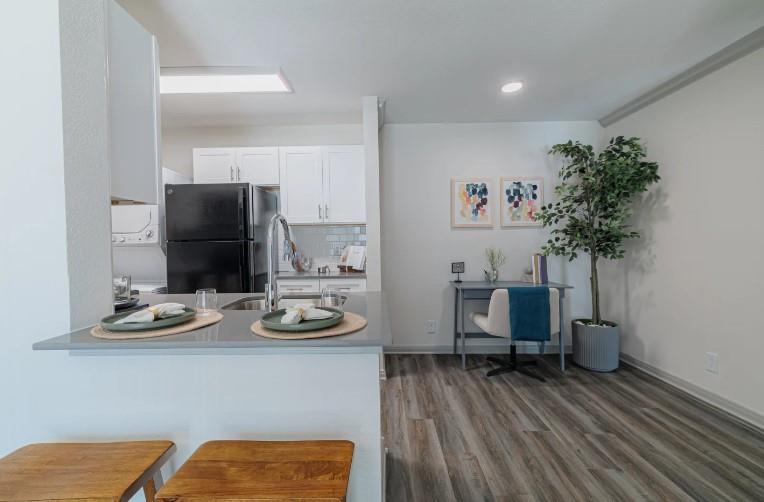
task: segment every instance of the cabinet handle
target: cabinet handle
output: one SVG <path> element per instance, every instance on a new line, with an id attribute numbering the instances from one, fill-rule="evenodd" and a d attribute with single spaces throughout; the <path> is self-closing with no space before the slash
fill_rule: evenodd
<path id="1" fill-rule="evenodd" d="M 321 220 L 322 220 L 322 211 L 321 204 L 318 204 L 318 219 Z"/>
<path id="2" fill-rule="evenodd" d="M 303 288 L 283 288 L 287 291 L 302 291 L 305 289 Z"/>
<path id="3" fill-rule="evenodd" d="M 234 181 L 233 174 L 233 166 L 229 166 L 230 172 L 230 181 Z"/>
<path id="4" fill-rule="evenodd" d="M 236 169 L 237 173 L 237 181 L 241 181 L 240 171 L 240 167 L 238 165 Z"/>
<path id="5" fill-rule="evenodd" d="M 324 208 L 324 217 L 327 219 L 329 219 L 328 205 L 325 204 Z"/>

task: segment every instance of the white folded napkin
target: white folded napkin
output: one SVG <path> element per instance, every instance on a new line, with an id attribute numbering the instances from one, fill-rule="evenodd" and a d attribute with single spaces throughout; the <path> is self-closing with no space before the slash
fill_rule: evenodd
<path id="1" fill-rule="evenodd" d="M 152 322 L 157 319 L 166 318 L 184 313 L 185 305 L 177 303 L 165 303 L 161 304 L 157 304 L 133 313 L 115 322 L 115 324 L 130 323 Z"/>
<path id="2" fill-rule="evenodd" d="M 286 313 L 282 316 L 281 321 L 282 324 L 297 324 L 303 320 L 325 319 L 333 316 L 332 312 L 317 308 L 311 304 L 298 304 L 286 310 Z"/>

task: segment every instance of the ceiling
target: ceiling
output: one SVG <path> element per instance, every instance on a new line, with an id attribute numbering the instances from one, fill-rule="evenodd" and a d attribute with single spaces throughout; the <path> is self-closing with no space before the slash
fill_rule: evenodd
<path id="1" fill-rule="evenodd" d="M 173 126 L 339 123 L 360 122 L 360 97 L 373 94 L 386 99 L 386 122 L 476 122 L 598 119 L 747 34 L 764 25 L 764 0 L 219 0 L 119 0 L 122 5 L 150 31 L 158 36 L 161 66 L 239 66 L 280 67 L 294 89 L 294 94 L 164 95 L 162 101 L 164 124 Z M 500 95 L 500 85 L 515 79 L 525 81 L 525 88 L 515 95 Z"/>

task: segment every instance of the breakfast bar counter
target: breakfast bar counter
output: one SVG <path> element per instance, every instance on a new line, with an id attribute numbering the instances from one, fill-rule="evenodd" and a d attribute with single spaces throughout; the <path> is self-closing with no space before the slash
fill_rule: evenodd
<path id="1" fill-rule="evenodd" d="M 381 380 L 385 378 L 382 348 L 392 341 L 384 294 L 377 292 L 346 294 L 343 310 L 364 316 L 369 323 L 363 329 L 346 335 L 306 340 L 282 340 L 259 337 L 249 327 L 266 313 L 261 310 L 219 309 L 223 320 L 211 326 L 179 334 L 143 339 L 106 340 L 90 336 L 90 326 L 33 344 L 39 364 L 57 368 L 55 378 L 46 379 L 46 412 L 55 418 L 36 440 L 55 442 L 84 442 L 162 438 L 175 442 L 178 452 L 162 470 L 165 480 L 201 445 L 212 440 L 302 441 L 323 439 L 352 441 L 354 448 L 347 500 L 351 502 L 382 502 L 384 450 L 381 426 Z M 140 296 L 141 303 L 156 304 L 174 301 L 194 308 L 196 295 L 165 295 L 149 294 Z M 251 294 L 219 294 L 217 303 L 222 308 Z M 289 302 L 301 302 L 304 298 L 284 298 Z M 258 300 L 244 306 L 263 306 Z"/>
<path id="2" fill-rule="evenodd" d="M 304 353 L 317 352 L 368 352 L 381 353 L 383 346 L 391 343 L 391 332 L 384 295 L 380 292 L 349 293 L 342 309 L 367 318 L 368 325 L 361 330 L 347 335 L 301 340 L 281 340 L 262 337 L 251 332 L 250 326 L 264 315 L 265 311 L 243 310 L 220 310 L 224 317 L 220 322 L 207 327 L 181 334 L 141 339 L 109 340 L 93 337 L 90 333 L 90 327 L 84 328 L 33 344 L 34 350 L 67 350 L 71 351 L 132 350 L 140 351 L 161 349 L 187 351 L 213 350 L 221 354 L 233 348 L 233 353 L 240 353 L 242 349 L 257 353 L 300 351 Z M 176 295 L 141 294 L 140 301 L 151 305 L 167 302 L 175 302 L 195 307 L 195 294 Z M 218 294 L 219 305 L 223 306 L 248 295 L 236 292 L 236 294 Z"/>

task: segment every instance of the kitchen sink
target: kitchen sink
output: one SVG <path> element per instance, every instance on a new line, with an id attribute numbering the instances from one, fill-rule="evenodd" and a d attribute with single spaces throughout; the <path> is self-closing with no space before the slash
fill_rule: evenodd
<path id="1" fill-rule="evenodd" d="M 220 310 L 238 310 L 261 311 L 267 311 L 266 302 L 264 298 L 264 294 L 256 294 L 256 295 L 244 297 L 229 303 L 222 306 Z M 312 304 L 319 307 L 321 300 L 321 294 L 306 294 L 302 295 L 282 295 L 277 306 L 280 308 L 287 308 L 299 304 Z M 348 296 L 339 295 L 340 306 L 346 302 Z"/>

